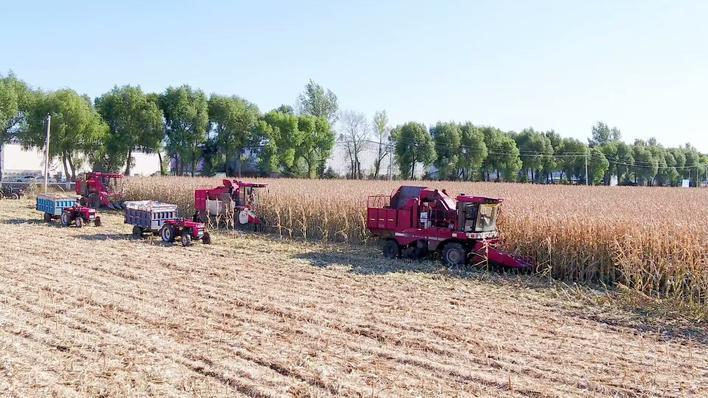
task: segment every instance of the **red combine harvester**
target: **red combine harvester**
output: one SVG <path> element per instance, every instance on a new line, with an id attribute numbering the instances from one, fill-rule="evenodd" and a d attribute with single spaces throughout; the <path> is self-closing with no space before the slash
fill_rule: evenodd
<path id="1" fill-rule="evenodd" d="M 257 213 L 258 199 L 257 190 L 261 188 L 265 188 L 268 184 L 252 183 L 235 180 L 223 179 L 223 185 L 213 188 L 199 188 L 195 190 L 195 208 L 194 221 L 208 222 L 210 216 L 233 215 L 234 225 L 251 225 L 255 226 L 259 225 L 263 222 Z"/>
<path id="2" fill-rule="evenodd" d="M 524 269 L 531 268 L 531 264 L 497 249 L 499 234 L 495 226 L 501 199 L 466 195 L 462 193 L 453 199 L 445 191 L 415 186 L 402 186 L 392 196 L 378 195 L 369 197 L 367 213 L 367 226 L 372 234 L 384 239 L 383 254 L 389 258 L 396 258 L 402 255 L 413 258 L 425 256 L 430 252 L 440 251 L 444 263 L 451 265 L 462 265 L 469 262 L 478 263 L 486 261 L 509 268 Z"/>
<path id="3" fill-rule="evenodd" d="M 97 209 L 101 207 L 118 210 L 122 209 L 124 200 L 122 183 L 123 179 L 123 175 L 119 173 L 89 172 L 82 178 L 76 181 L 76 193 L 81 196 L 80 204 Z"/>

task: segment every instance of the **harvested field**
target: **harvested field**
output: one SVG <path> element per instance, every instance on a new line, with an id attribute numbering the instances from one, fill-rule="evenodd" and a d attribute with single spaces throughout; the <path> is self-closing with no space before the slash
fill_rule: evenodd
<path id="1" fill-rule="evenodd" d="M 149 240 L 129 240 L 130 229 L 117 214 L 103 214 L 104 227 L 75 229 L 43 224 L 29 201 L 0 201 L 0 229 L 5 239 L 0 255 L 0 395 L 14 397 L 41 396 L 534 396 L 644 396 L 708 396 L 708 340 L 704 324 L 692 329 L 646 325 L 628 313 L 587 303 L 561 288 L 547 286 L 534 277 L 504 276 L 491 273 L 460 273 L 442 269 L 434 262 L 383 261 L 373 247 L 329 246 L 227 232 L 214 234 L 215 245 L 184 248 Z"/>

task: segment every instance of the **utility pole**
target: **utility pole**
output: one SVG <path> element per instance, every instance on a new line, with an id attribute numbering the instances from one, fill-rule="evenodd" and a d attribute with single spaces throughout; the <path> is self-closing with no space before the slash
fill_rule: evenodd
<path id="1" fill-rule="evenodd" d="M 589 184 L 588 165 L 588 158 L 589 154 L 590 153 L 586 152 L 585 157 L 585 168 L 586 184 L 587 186 L 591 185 Z"/>
<path id="2" fill-rule="evenodd" d="M 393 151 L 393 147 L 389 142 L 388 147 L 389 155 L 388 174 L 388 180 L 391 181 L 392 179 L 392 165 Z"/>
<path id="3" fill-rule="evenodd" d="M 49 152 L 50 136 L 51 116 L 49 113 L 47 116 L 47 122 L 46 137 L 45 148 L 44 171 L 44 192 L 46 195 L 48 188 L 48 184 L 49 162 Z"/>

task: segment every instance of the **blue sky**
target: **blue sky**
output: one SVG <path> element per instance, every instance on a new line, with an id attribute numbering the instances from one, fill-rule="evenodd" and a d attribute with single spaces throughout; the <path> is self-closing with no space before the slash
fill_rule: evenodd
<path id="1" fill-rule="evenodd" d="M 189 84 L 210 93 L 235 94 L 251 100 L 265 112 L 283 103 L 292 105 L 309 77 L 337 93 L 341 109 L 352 109 L 372 116 L 375 110 L 386 109 L 393 124 L 411 120 L 432 124 L 439 120 L 471 121 L 517 131 L 527 127 L 554 129 L 563 135 L 586 139 L 594 122 L 602 120 L 621 129 L 626 140 L 654 137 L 666 145 L 679 145 L 689 141 L 708 154 L 708 1 L 497 1 L 248 1 L 144 1 L 34 1 L 4 3 L 0 28 L 0 72 L 12 70 L 21 78 L 44 89 L 71 88 L 94 97 L 110 89 L 115 84 L 138 84 L 148 91 L 161 91 L 170 85 Z"/>

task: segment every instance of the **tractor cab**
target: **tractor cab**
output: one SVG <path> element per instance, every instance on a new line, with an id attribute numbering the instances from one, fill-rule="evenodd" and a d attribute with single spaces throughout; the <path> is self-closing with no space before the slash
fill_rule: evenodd
<path id="1" fill-rule="evenodd" d="M 496 225 L 501 199 L 482 197 L 468 196 L 461 194 L 456 198 L 459 230 L 466 232 L 496 232 Z"/>

